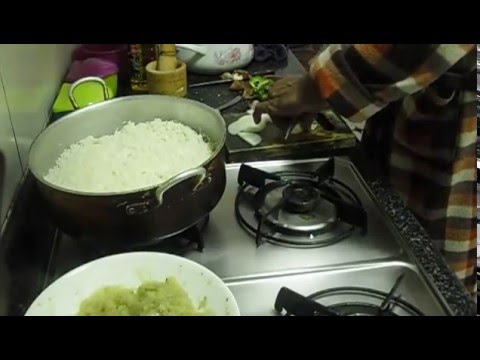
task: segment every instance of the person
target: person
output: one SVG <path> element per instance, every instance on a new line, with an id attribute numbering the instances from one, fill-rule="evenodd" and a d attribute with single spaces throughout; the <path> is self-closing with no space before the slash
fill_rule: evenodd
<path id="1" fill-rule="evenodd" d="M 309 129 L 316 114 L 328 108 L 352 122 L 367 121 L 362 146 L 385 174 L 443 254 L 451 268 L 472 294 L 476 292 L 476 156 L 477 123 L 476 102 L 476 57 L 475 44 L 353 44 L 349 45 L 333 44 L 312 60 L 309 75 L 298 78 L 283 78 L 276 82 L 270 90 L 268 101 L 257 104 L 254 114 L 255 121 L 259 122 L 262 114 L 268 114 L 278 127 L 285 130 L 295 122 Z"/>

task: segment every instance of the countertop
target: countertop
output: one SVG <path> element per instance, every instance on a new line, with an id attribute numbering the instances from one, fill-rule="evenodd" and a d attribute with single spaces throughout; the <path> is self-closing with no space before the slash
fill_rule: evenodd
<path id="1" fill-rule="evenodd" d="M 27 176 L 21 188 L 10 218 L 0 241 L 0 315 L 22 315 L 44 286 L 43 281 L 56 230 L 50 223 L 42 207 L 32 176 Z M 409 246 L 411 253 L 444 298 L 453 314 L 459 316 L 476 316 L 476 304 L 457 279 L 429 238 L 427 234 L 413 215 L 403 204 L 400 198 L 384 178 L 378 175 L 374 169 L 369 168 L 368 162 L 357 149 L 349 154 L 364 177 L 378 202 L 389 215 Z M 216 88 L 216 86 L 196 90 L 190 97 L 215 107 L 234 97 L 227 87 Z M 287 64 L 253 64 L 248 70 L 257 71 L 275 67 L 279 74 L 297 74 L 305 71 L 294 55 L 290 53 Z M 244 112 L 248 107 L 247 103 L 240 103 L 227 112 Z M 199 76 L 190 76 L 190 83 L 200 82 L 206 79 Z M 312 152 L 312 157 L 316 157 L 320 154 Z M 262 160 L 255 156 L 251 161 Z"/>
<path id="2" fill-rule="evenodd" d="M 348 154 L 356 145 L 356 138 L 345 123 L 333 114 L 329 114 L 332 131 L 321 131 L 319 135 L 296 141 L 293 135 L 289 141 L 283 141 L 283 134 L 273 126 L 261 133 L 264 140 L 259 146 L 252 148 L 238 137 L 227 134 L 226 144 L 230 162 L 245 162 L 255 160 L 272 160 L 290 158 L 337 156 Z M 229 91 L 230 84 L 217 85 L 190 89 L 188 93 L 188 98 L 202 102 L 215 108 L 238 96 L 238 92 Z M 254 62 L 246 69 L 251 73 L 273 70 L 277 76 L 292 75 L 302 75 L 306 73 L 305 69 L 293 53 L 289 52 L 287 61 L 283 63 L 266 62 L 262 63 Z M 244 100 L 238 104 L 222 112 L 227 126 L 243 115 L 250 107 L 248 101 Z M 212 77 L 190 74 L 188 78 L 188 85 L 209 81 Z"/>

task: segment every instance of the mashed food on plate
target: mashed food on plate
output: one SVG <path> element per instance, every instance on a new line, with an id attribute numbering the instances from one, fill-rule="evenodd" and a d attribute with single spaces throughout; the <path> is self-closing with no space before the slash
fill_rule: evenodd
<path id="1" fill-rule="evenodd" d="M 114 286 L 104 287 L 82 302 L 78 314 L 80 316 L 203 316 L 214 315 L 211 311 L 206 311 L 206 299 L 200 303 L 199 309 L 195 307 L 188 294 L 181 286 L 175 278 L 169 278 L 164 282 L 146 282 L 140 286 L 135 290 Z"/>

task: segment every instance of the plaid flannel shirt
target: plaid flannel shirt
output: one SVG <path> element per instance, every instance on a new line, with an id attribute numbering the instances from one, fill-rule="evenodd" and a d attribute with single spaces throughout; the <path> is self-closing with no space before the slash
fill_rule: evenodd
<path id="1" fill-rule="evenodd" d="M 470 90 L 444 91 L 437 86 L 446 72 L 475 75 L 476 53 L 474 44 L 356 44 L 351 46 L 343 45 L 332 45 L 312 60 L 310 74 L 316 81 L 322 95 L 336 112 L 353 122 L 361 122 L 369 119 L 367 126 L 383 113 L 391 114 L 382 120 L 392 123 L 386 163 L 390 180 L 438 246 L 452 269 L 472 294 L 476 289 L 476 156 L 477 117 L 475 92 Z M 397 110 L 389 113 L 387 109 L 395 106 Z"/>

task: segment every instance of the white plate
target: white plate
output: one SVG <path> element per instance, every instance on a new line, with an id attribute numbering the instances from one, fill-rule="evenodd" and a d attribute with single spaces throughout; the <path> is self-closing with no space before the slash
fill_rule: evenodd
<path id="1" fill-rule="evenodd" d="M 148 252 L 135 252 L 110 256 L 93 261 L 73 270 L 60 278 L 43 291 L 26 312 L 25 316 L 73 316 L 78 312 L 81 302 L 99 289 L 106 286 L 120 286 L 135 288 L 145 281 L 164 281 L 168 277 L 175 277 L 187 292 L 196 307 L 207 296 L 207 307 L 218 316 L 240 316 L 239 309 L 236 301 L 232 293 L 219 277 L 204 267 L 190 260 L 169 254 Z"/>

